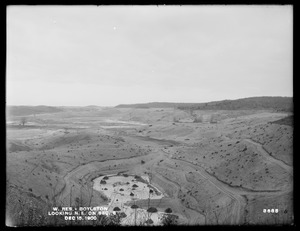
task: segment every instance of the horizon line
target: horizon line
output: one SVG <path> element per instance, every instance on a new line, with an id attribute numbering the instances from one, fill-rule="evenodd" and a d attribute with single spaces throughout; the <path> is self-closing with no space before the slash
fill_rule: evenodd
<path id="1" fill-rule="evenodd" d="M 181 102 L 163 101 L 157 101 L 134 103 L 121 103 L 116 105 L 108 106 L 97 105 L 93 104 L 87 105 L 80 105 L 82 106 L 76 105 L 49 105 L 41 104 L 37 105 L 23 104 L 6 104 L 6 107 L 11 106 L 22 106 L 27 107 L 25 106 L 38 107 L 44 106 L 49 107 L 115 107 L 121 105 L 132 105 L 141 104 L 160 103 L 164 103 L 183 104 L 193 104 L 208 103 L 221 101 L 232 100 L 236 100 L 252 98 L 258 98 L 267 97 L 271 98 L 272 97 L 293 98 L 293 96 L 251 96 L 249 97 L 238 98 L 232 99 L 225 99 L 209 101 L 201 102 Z"/>

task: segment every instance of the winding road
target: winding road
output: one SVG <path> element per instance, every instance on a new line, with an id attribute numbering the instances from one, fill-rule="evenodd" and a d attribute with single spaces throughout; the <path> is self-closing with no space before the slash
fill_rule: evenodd
<path id="1" fill-rule="evenodd" d="M 155 167 L 161 166 L 160 165 L 161 160 L 171 162 L 169 161 L 174 161 L 179 162 L 183 165 L 188 166 L 192 169 L 204 179 L 206 180 L 220 191 L 232 199 L 233 205 L 230 218 L 231 220 L 231 224 L 241 224 L 243 217 L 242 211 L 246 204 L 245 200 L 244 195 L 265 193 L 267 192 L 252 192 L 238 188 L 231 187 L 223 182 L 220 181 L 215 177 L 206 172 L 205 168 L 203 167 L 181 159 L 174 159 L 172 151 L 166 152 L 164 148 L 159 148 L 152 151 L 144 156 L 134 156 L 116 159 L 97 160 L 93 160 L 85 163 L 81 165 L 75 167 L 66 173 L 63 177 L 64 182 L 64 186 L 55 196 L 61 199 L 68 197 L 70 193 L 74 180 L 71 178 L 78 175 L 82 172 L 86 172 L 88 168 L 88 172 L 92 172 L 93 168 L 97 168 L 92 164 L 112 161 L 117 162 L 132 159 L 140 159 L 146 156 L 151 157 L 151 160 L 147 161 L 144 166 L 135 167 L 140 170 L 141 167 L 144 169 L 148 167 L 148 170 L 154 171 Z M 256 147 L 257 151 L 259 152 L 269 161 L 280 166 L 290 173 L 292 173 L 292 167 L 288 166 L 283 162 L 274 158 L 267 153 L 263 148 L 261 144 L 255 142 L 249 139 L 244 139 L 252 145 Z M 160 174 L 155 172 L 156 177 L 161 178 L 167 181 L 176 186 L 177 190 L 174 197 L 178 197 L 178 192 L 181 188 L 181 185 L 177 182 L 175 182 Z M 276 195 L 284 193 L 291 190 L 290 188 L 283 191 L 275 192 L 270 192 L 270 195 Z M 158 143 L 158 140 L 151 140 L 151 139 L 147 141 L 153 143 Z M 200 211 L 195 211 L 204 216 Z M 130 170 L 128 169 L 122 169 L 125 170 Z M 167 168 L 169 167 L 163 166 Z"/>

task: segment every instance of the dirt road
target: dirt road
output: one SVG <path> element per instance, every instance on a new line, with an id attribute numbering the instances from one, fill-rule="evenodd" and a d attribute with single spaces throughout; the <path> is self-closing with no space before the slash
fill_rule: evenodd
<path id="1" fill-rule="evenodd" d="M 155 171 L 155 167 L 160 167 L 160 162 L 165 161 L 169 162 L 173 161 L 180 162 L 184 166 L 188 166 L 192 169 L 204 179 L 226 195 L 234 202 L 231 212 L 230 219 L 231 224 L 241 224 L 243 217 L 243 210 L 246 204 L 244 195 L 253 194 L 258 194 L 261 192 L 250 192 L 246 190 L 234 188 L 220 181 L 215 177 L 206 172 L 203 166 L 196 165 L 187 161 L 173 158 L 172 151 L 168 152 L 163 148 L 159 147 L 144 156 L 135 156 L 117 159 L 95 160 L 86 163 L 75 167 L 63 176 L 65 185 L 56 196 L 61 199 L 61 200 L 70 196 L 70 192 L 77 177 L 83 173 L 95 171 L 100 171 L 93 164 L 103 162 L 109 163 L 109 161 L 120 162 L 127 160 L 138 161 L 146 157 L 150 159 L 143 165 L 135 166 L 128 170 L 136 169 L 137 172 L 142 172 L 146 170 L 158 177 L 167 181 L 176 186 L 177 190 L 181 189 L 181 185 L 177 182 L 171 180 L 156 172 Z M 283 162 L 272 157 L 263 149 L 261 145 L 251 140 L 247 139 L 245 140 L 255 146 L 259 152 L 263 154 L 269 161 L 279 165 L 290 173 L 292 172 L 292 168 Z M 155 143 L 159 142 L 158 140 L 144 139 L 143 142 Z M 270 192 L 270 195 L 277 195 L 285 192 L 280 191 L 278 192 Z M 175 198 L 178 197 L 178 191 L 175 194 Z M 262 192 L 260 193 L 268 194 L 268 192 Z M 290 191 L 290 188 L 283 191 Z M 166 144 L 165 139 L 162 144 Z M 131 139 L 135 139 L 132 136 Z M 138 137 L 137 140 L 141 140 Z M 118 169 L 119 172 L 122 169 Z"/>
<path id="2" fill-rule="evenodd" d="M 257 151 L 261 153 L 268 161 L 280 166 L 281 167 L 291 174 L 293 174 L 293 169 L 292 167 L 288 165 L 284 162 L 280 160 L 275 158 L 268 153 L 263 147 L 261 144 L 254 141 L 250 139 L 243 139 L 246 141 L 256 147 Z"/>

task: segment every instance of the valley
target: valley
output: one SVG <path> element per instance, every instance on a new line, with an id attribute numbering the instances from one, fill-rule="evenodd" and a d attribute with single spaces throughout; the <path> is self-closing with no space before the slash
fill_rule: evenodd
<path id="1" fill-rule="evenodd" d="M 65 109 L 61 111 L 36 115 L 26 115 L 26 125 L 19 125 L 20 116 L 11 116 L 7 132 L 7 218 L 13 225 L 28 219 L 30 209 L 38 217 L 30 218 L 38 223 L 59 225 L 75 223 L 79 221 L 65 221 L 57 217 L 48 217 L 44 215 L 54 206 L 86 206 L 90 207 L 107 206 L 111 212 L 118 206 L 122 225 L 162 225 L 161 219 L 168 214 L 165 209 L 170 209 L 178 224 L 193 225 L 211 225 L 228 224 L 232 225 L 255 224 L 291 224 L 293 220 L 293 167 L 292 163 L 293 145 L 293 126 L 275 122 L 287 117 L 289 113 L 266 110 L 194 110 L 205 119 L 200 122 L 191 122 L 191 115 L 186 111 L 173 108 L 106 108 L 98 107 L 86 108 L 77 109 Z M 141 184 L 136 183 L 136 194 L 130 181 L 135 181 L 134 175 L 138 179 L 143 179 Z M 278 209 L 279 213 L 264 213 L 263 209 Z M 112 181 L 106 180 L 106 186 L 99 183 L 107 175 Z M 210 121 L 211 115 L 217 115 L 218 121 Z M 86 221 L 86 224 L 97 225 L 97 221 Z M 155 208 L 156 212 L 146 212 L 150 208 Z M 131 209 L 134 204 L 139 209 Z M 123 185 L 127 182 L 129 186 Z"/>

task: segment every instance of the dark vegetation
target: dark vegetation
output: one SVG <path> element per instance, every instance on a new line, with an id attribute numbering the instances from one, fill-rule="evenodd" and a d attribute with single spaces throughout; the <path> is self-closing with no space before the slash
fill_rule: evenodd
<path id="1" fill-rule="evenodd" d="M 194 104 L 192 103 L 178 103 L 160 102 L 150 102 L 152 103 L 136 104 L 121 104 L 116 106 L 115 108 L 172 108 L 182 106 L 191 106 Z"/>
<path id="2" fill-rule="evenodd" d="M 228 100 L 218 101 L 203 103 L 176 103 L 160 102 L 156 102 L 141 104 L 122 104 L 115 107 L 118 108 L 175 108 L 173 107 L 183 110 L 187 110 L 191 109 L 196 110 L 251 110 L 249 109 L 255 110 L 268 109 L 287 112 L 293 112 L 293 97 L 270 97 L 266 96 L 264 97 L 255 97 L 245 98 L 234 100 Z"/>
<path id="3" fill-rule="evenodd" d="M 252 97 L 250 98 L 246 98 L 234 100 L 228 100 L 218 101 L 206 103 L 183 106 L 177 107 L 180 109 L 187 110 L 185 109 L 202 110 L 258 110 L 269 109 L 278 111 L 291 112 L 293 111 L 293 98 L 289 97 Z"/>

